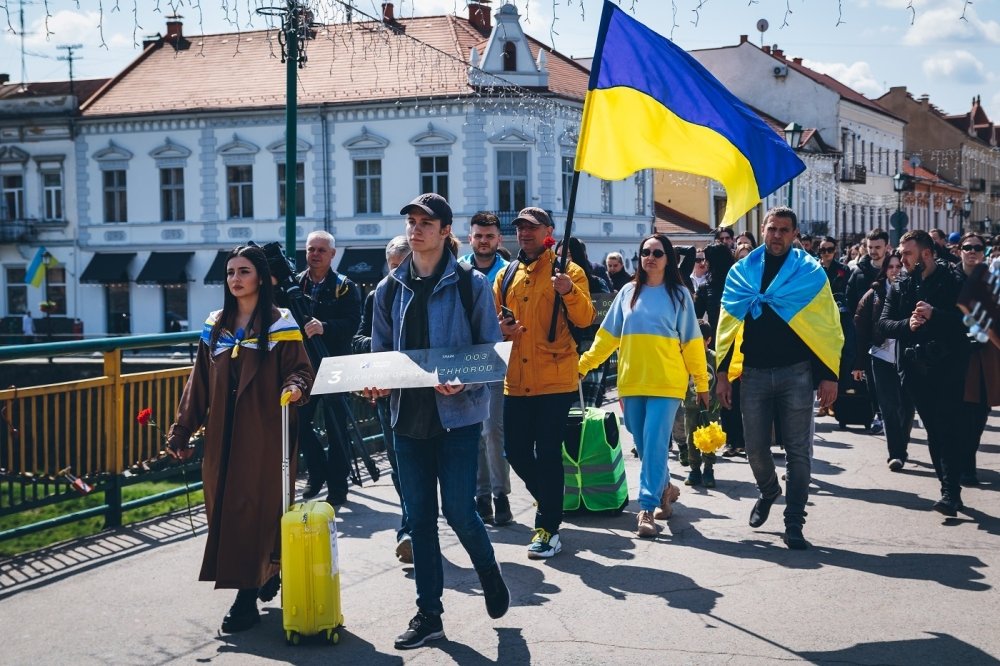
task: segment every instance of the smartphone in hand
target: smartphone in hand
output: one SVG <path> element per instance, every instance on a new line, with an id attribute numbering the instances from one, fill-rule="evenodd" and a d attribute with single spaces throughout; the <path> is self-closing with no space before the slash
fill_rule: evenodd
<path id="1" fill-rule="evenodd" d="M 515 317 L 511 309 L 506 306 L 501 305 L 501 310 L 502 320 L 508 320 L 514 321 Z"/>

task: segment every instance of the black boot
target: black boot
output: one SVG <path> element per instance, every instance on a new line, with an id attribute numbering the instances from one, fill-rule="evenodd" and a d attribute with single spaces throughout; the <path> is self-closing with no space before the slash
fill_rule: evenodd
<path id="1" fill-rule="evenodd" d="M 510 603 L 510 592 L 503 579 L 499 563 L 494 563 L 489 569 L 478 573 L 483 590 L 488 613 L 491 618 L 497 619 L 506 614 Z"/>
<path id="2" fill-rule="evenodd" d="M 263 602 L 269 602 L 276 596 L 280 588 L 280 574 L 275 574 L 258 590 L 258 598 Z"/>
<path id="3" fill-rule="evenodd" d="M 258 592 L 258 588 L 240 589 L 235 601 L 223 621 L 221 629 L 222 633 L 235 633 L 247 630 L 260 622 L 260 616 L 256 604 Z"/>

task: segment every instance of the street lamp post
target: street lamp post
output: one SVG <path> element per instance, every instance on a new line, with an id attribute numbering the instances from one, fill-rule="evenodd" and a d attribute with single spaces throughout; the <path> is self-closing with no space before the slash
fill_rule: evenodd
<path id="1" fill-rule="evenodd" d="M 797 151 L 800 145 L 803 129 L 798 123 L 792 122 L 787 125 L 784 131 L 786 142 L 793 151 Z M 794 178 L 788 182 L 788 189 L 787 206 L 792 209 L 793 201 L 793 190 Z"/>
<path id="2" fill-rule="evenodd" d="M 897 192 L 897 209 L 890 219 L 890 224 L 892 227 L 892 233 L 891 244 L 894 248 L 898 244 L 901 237 L 907 230 L 908 222 L 908 216 L 902 209 L 901 201 L 903 192 L 910 189 L 911 180 L 909 176 L 898 171 L 892 178 L 893 189 Z"/>
<path id="3" fill-rule="evenodd" d="M 968 194 L 963 201 L 961 209 L 955 210 L 955 202 L 953 198 L 949 197 L 946 202 L 946 211 L 949 217 L 952 217 L 956 213 L 960 219 L 960 230 L 965 231 L 966 220 L 970 217 L 972 209 L 973 203 L 970 196 Z"/>

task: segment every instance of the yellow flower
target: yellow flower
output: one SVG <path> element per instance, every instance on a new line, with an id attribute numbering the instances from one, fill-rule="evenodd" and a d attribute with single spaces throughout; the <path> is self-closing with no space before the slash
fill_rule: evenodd
<path id="1" fill-rule="evenodd" d="M 695 446 L 703 453 L 709 454 L 714 453 L 724 447 L 726 443 L 726 435 L 718 421 L 714 421 L 705 426 L 697 428 L 692 435 Z"/>

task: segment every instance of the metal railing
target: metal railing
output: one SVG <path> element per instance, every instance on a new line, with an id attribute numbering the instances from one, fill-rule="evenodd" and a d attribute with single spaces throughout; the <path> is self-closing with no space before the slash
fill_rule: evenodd
<path id="1" fill-rule="evenodd" d="M 0 532 L 0 541 L 90 517 L 104 515 L 106 528 L 120 526 L 123 511 L 173 497 L 186 491 L 183 487 L 128 502 L 122 502 L 121 488 L 136 482 L 166 479 L 201 469 L 199 457 L 182 466 L 169 463 L 163 455 L 165 428 L 172 421 L 191 366 L 122 374 L 122 350 L 146 349 L 197 342 L 200 332 L 177 333 L 0 347 L 0 361 L 80 354 L 103 353 L 103 374 L 95 378 L 29 387 L 0 390 L 0 517 L 80 497 L 71 480 L 74 476 L 105 495 L 100 506 Z M 367 444 L 382 438 L 375 412 L 365 400 L 353 399 L 350 403 Z M 144 408 L 151 408 L 157 427 L 139 425 L 135 416 Z M 189 484 L 190 491 L 201 488 L 200 482 Z"/>

